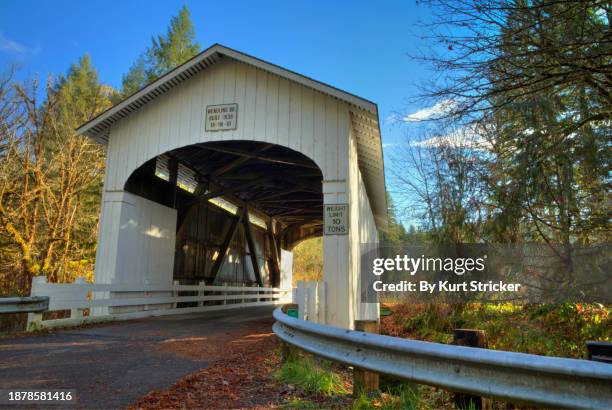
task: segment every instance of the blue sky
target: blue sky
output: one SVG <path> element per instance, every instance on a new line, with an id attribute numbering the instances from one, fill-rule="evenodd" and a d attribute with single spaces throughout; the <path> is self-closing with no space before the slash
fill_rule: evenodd
<path id="1" fill-rule="evenodd" d="M 394 1 L 311 1 L 306 2 L 266 1 L 61 1 L 0 0 L 0 64 L 18 63 L 21 76 L 39 75 L 42 79 L 51 74 L 63 73 L 85 53 L 89 53 L 103 83 L 118 87 L 122 76 L 137 57 L 149 44 L 152 35 L 165 33 L 170 17 L 176 14 L 183 4 L 188 4 L 196 29 L 197 39 L 203 48 L 215 43 L 220 43 L 349 91 L 378 103 L 385 151 L 393 149 L 407 131 L 406 125 L 393 125 L 386 119 L 396 112 L 412 113 L 426 107 L 408 101 L 417 95 L 419 83 L 427 78 L 428 73 L 422 64 L 407 57 L 427 45 L 419 37 L 417 22 L 427 18 L 428 10 L 414 0 Z"/>

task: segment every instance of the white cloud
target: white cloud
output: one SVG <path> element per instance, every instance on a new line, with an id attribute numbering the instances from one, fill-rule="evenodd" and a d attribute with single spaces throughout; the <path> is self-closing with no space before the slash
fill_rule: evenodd
<path id="1" fill-rule="evenodd" d="M 0 32 L 0 50 L 11 53 L 20 54 L 26 54 L 32 52 L 37 52 L 39 47 L 32 49 L 16 41 L 10 39 L 6 37 Z"/>
<path id="2" fill-rule="evenodd" d="M 432 137 L 424 140 L 411 142 L 411 146 L 427 148 L 447 147 L 456 148 L 467 148 L 476 150 L 487 151 L 491 149 L 491 145 L 483 136 L 482 129 L 476 126 L 466 126 L 445 135 Z"/>
<path id="3" fill-rule="evenodd" d="M 453 99 L 448 99 L 439 102 L 432 106 L 417 111 L 411 114 L 406 115 L 401 118 L 402 121 L 407 122 L 417 122 L 427 120 L 431 120 L 439 118 L 443 115 L 448 113 L 456 104 Z"/>

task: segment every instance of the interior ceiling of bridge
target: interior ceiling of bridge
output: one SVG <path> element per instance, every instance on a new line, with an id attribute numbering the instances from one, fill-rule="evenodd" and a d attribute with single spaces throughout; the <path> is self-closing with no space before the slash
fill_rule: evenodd
<path id="1" fill-rule="evenodd" d="M 314 162 L 302 154 L 278 145 L 255 142 L 233 141 L 229 142 L 205 143 L 188 146 L 171 151 L 166 154 L 169 162 L 176 161 L 181 165 L 195 172 L 196 186 L 198 187 L 193 194 L 201 200 L 205 200 L 215 197 L 223 197 L 237 199 L 280 222 L 285 226 L 322 226 L 323 205 L 322 186 L 322 173 Z"/>

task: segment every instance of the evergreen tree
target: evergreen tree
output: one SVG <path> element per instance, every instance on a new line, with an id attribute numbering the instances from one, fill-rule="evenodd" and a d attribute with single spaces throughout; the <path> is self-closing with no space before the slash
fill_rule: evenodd
<path id="1" fill-rule="evenodd" d="M 386 232 L 380 232 L 380 245 L 386 247 L 392 247 L 396 248 L 404 245 L 407 238 L 407 233 L 402 223 L 398 221 L 396 207 L 390 194 L 387 191 L 387 205 L 388 227 Z"/>
<path id="2" fill-rule="evenodd" d="M 505 100 L 493 113 L 496 122 L 504 125 L 496 128 L 491 186 L 497 187 L 494 198 L 499 210 L 492 221 L 499 222 L 494 228 L 513 222 L 509 227 L 521 225 L 520 232 L 513 233 L 512 237 L 522 236 L 526 240 L 567 244 L 578 242 L 586 243 L 603 241 L 609 229 L 609 196 L 606 192 L 609 183 L 610 157 L 610 123 L 597 118 L 610 118 L 609 104 L 596 89 L 596 83 L 588 80 L 592 71 L 565 84 L 546 74 L 558 66 L 565 66 L 566 54 L 572 54 L 579 65 L 588 59 L 593 67 L 597 64 L 609 66 L 610 58 L 602 55 L 607 44 L 598 40 L 599 33 L 607 28 L 609 22 L 598 12 L 595 4 L 569 4 L 545 4 L 538 8 L 518 8 L 509 13 L 501 38 L 500 57 L 493 65 L 495 71 L 507 74 L 495 84 L 496 100 Z M 520 91 L 515 91 L 517 79 L 534 78 L 539 80 L 531 84 L 521 84 Z M 549 54 L 550 44 L 555 44 L 566 52 Z M 551 16 L 563 15 L 563 25 Z"/>
<path id="3" fill-rule="evenodd" d="M 147 81 L 146 62 L 144 57 L 140 56 L 129 69 L 128 73 L 123 76 L 122 81 L 121 93 L 116 97 L 113 98 L 113 102 L 117 102 L 122 99 L 136 92 L 146 85 Z"/>
<path id="4" fill-rule="evenodd" d="M 103 109 L 108 107 L 108 99 L 102 94 L 102 87 L 99 81 L 97 73 L 92 63 L 89 55 L 85 54 L 76 64 L 72 64 L 67 73 L 66 77 L 60 77 L 54 88 L 57 95 L 57 101 L 61 123 L 69 134 L 77 127 L 92 118 Z"/>
<path id="5" fill-rule="evenodd" d="M 177 16 L 172 17 L 165 37 L 160 35 L 152 39 L 152 45 L 148 51 L 149 63 L 150 65 L 147 72 L 147 76 L 150 81 L 160 76 L 176 67 L 196 55 L 200 51 L 200 46 L 195 40 L 195 30 L 190 18 L 190 13 L 187 6 L 183 6 Z"/>
<path id="6" fill-rule="evenodd" d="M 121 92 L 113 97 L 113 103 L 127 97 L 174 68 L 182 64 L 199 53 L 201 47 L 195 40 L 195 29 L 190 18 L 190 13 L 187 6 L 183 6 L 177 15 L 172 17 L 165 36 L 161 35 L 152 38 L 152 44 L 134 63 L 123 77 Z"/>

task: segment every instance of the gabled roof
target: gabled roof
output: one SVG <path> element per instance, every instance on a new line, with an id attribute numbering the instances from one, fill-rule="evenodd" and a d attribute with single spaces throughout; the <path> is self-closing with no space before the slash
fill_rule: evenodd
<path id="1" fill-rule="evenodd" d="M 353 131 L 357 140 L 358 159 L 361 172 L 378 228 L 385 229 L 387 224 L 387 209 L 382 148 L 378 117 L 378 109 L 376 103 L 289 70 L 219 44 L 215 44 L 146 86 L 78 128 L 76 132 L 90 137 L 103 144 L 107 143 L 111 126 L 136 111 L 149 102 L 181 83 L 225 58 L 230 58 L 253 66 L 315 90 L 347 103 L 350 108 Z"/>

